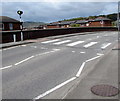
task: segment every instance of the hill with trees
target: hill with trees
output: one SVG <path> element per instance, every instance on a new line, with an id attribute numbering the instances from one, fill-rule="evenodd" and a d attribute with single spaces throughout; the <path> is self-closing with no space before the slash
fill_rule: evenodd
<path id="1" fill-rule="evenodd" d="M 117 13 L 112 13 L 114 14 L 103 15 L 93 16 L 85 17 L 81 17 L 68 19 L 64 19 L 63 21 L 69 21 L 82 20 L 94 19 L 98 17 L 106 17 L 112 20 L 112 21 L 116 21 L 117 19 Z"/>

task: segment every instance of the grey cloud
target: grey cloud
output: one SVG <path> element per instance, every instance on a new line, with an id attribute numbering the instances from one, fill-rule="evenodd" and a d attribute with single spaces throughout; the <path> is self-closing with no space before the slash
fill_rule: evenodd
<path id="1" fill-rule="evenodd" d="M 69 18 L 84 16 L 89 16 L 94 15 L 105 14 L 112 13 L 117 11 L 117 3 L 101 2 L 62 2 L 58 3 L 42 2 L 24 2 L 25 3 L 19 2 L 14 3 L 16 2 L 10 3 L 11 2 L 7 3 L 2 3 L 2 15 L 9 16 L 14 18 L 19 19 L 18 15 L 17 15 L 16 11 L 19 10 L 19 9 L 24 11 L 24 14 L 22 16 L 23 20 L 26 21 L 38 21 L 49 22 L 56 21 L 64 19 Z"/>

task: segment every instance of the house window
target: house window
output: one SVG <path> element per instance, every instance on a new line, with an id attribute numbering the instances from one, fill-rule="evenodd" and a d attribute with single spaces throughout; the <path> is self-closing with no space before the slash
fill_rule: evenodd
<path id="1" fill-rule="evenodd" d="M 11 23 L 9 23 L 9 29 L 12 30 L 13 30 L 13 24 Z"/>
<path id="2" fill-rule="evenodd" d="M 0 23 L 0 30 L 4 30 L 4 24 L 2 23 Z"/>
<path id="3" fill-rule="evenodd" d="M 4 24 L 2 22 L 2 30 L 4 30 Z"/>

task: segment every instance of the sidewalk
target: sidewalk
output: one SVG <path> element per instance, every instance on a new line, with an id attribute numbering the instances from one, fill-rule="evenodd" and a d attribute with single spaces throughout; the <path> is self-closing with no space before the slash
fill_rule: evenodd
<path id="1" fill-rule="evenodd" d="M 81 35 L 89 34 L 93 33 L 94 35 L 94 32 L 82 32 L 84 33 L 80 33 L 68 34 L 55 36 L 50 36 L 42 38 L 34 39 L 30 39 L 22 41 L 14 42 L 6 43 L 0 44 L 0 49 L 5 48 L 11 47 L 19 45 L 33 43 L 43 41 L 49 40 L 50 39 L 54 39 L 67 37 Z"/>
<path id="2" fill-rule="evenodd" d="M 91 88 L 96 85 L 100 85 L 102 84 L 114 86 L 114 87 L 119 88 L 118 85 L 118 47 L 116 47 L 109 52 L 111 53 L 109 53 L 104 56 L 103 56 L 101 60 L 95 64 L 94 69 L 90 70 L 92 71 L 90 72 L 81 80 L 80 81 L 76 87 L 74 87 L 74 89 L 69 92 L 64 99 L 114 99 L 118 99 L 118 95 L 109 97 L 105 97 L 96 95 L 91 92 Z M 93 66 L 91 65 L 95 62 L 91 63 L 89 63 L 87 64 L 87 68 L 84 69 L 87 69 L 83 71 L 83 76 L 84 74 L 87 70 L 88 69 L 89 69 L 88 67 Z M 97 90 L 98 92 L 100 91 L 98 90 Z M 101 92 L 104 93 L 106 92 Z M 80 79 L 79 77 L 78 79 Z M 103 101 L 105 100 L 101 100 Z"/>

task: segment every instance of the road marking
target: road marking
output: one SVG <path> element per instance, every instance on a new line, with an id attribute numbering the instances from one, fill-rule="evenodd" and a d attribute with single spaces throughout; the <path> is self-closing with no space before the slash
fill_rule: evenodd
<path id="1" fill-rule="evenodd" d="M 65 45 L 68 46 L 74 46 L 84 42 L 85 41 L 78 41 Z"/>
<path id="2" fill-rule="evenodd" d="M 2 70 L 12 67 L 12 65 L 8 66 L 7 66 L 0 68 L 0 70 Z"/>
<path id="3" fill-rule="evenodd" d="M 94 57 L 90 59 L 86 60 L 86 62 L 88 62 L 98 58 L 102 56 L 100 55 L 95 57 Z"/>
<path id="4" fill-rule="evenodd" d="M 100 48 L 104 49 L 110 45 L 112 44 L 110 43 L 106 43 L 108 44 L 102 44 L 104 45 Z"/>
<path id="5" fill-rule="evenodd" d="M 2 50 L 7 50 L 19 47 L 21 46 L 14 46 L 16 47 L 12 47 L 4 49 Z"/>
<path id="6" fill-rule="evenodd" d="M 79 52 L 83 54 L 86 52 Z"/>
<path id="7" fill-rule="evenodd" d="M 24 47 L 28 45 L 20 45 Z"/>
<path id="8" fill-rule="evenodd" d="M 61 49 L 52 49 L 55 51 L 59 51 Z"/>
<path id="9" fill-rule="evenodd" d="M 46 49 L 48 48 L 42 47 L 40 48 L 42 49 Z"/>
<path id="10" fill-rule="evenodd" d="M 17 63 L 14 64 L 17 65 L 18 65 L 24 62 L 29 60 L 30 59 L 34 57 L 35 56 L 31 56 Z"/>
<path id="11" fill-rule="evenodd" d="M 51 93 L 65 85 L 76 79 L 76 77 L 72 77 L 72 78 L 62 83 L 51 89 L 40 95 L 34 98 L 34 100 L 40 99 L 41 98 Z"/>
<path id="12" fill-rule="evenodd" d="M 96 54 L 100 56 L 104 55 L 105 54 L 98 53 Z"/>
<path id="13" fill-rule="evenodd" d="M 76 77 L 79 77 L 84 67 L 86 62 L 83 62 L 79 70 L 76 75 Z"/>
<path id="14" fill-rule="evenodd" d="M 59 39 L 54 39 L 56 40 L 51 40 L 43 42 L 40 43 L 46 43 L 44 44 L 49 43 L 55 42 L 61 40 Z"/>
<path id="15" fill-rule="evenodd" d="M 83 47 L 87 48 L 98 43 L 99 42 L 91 42 L 87 44 L 83 46 Z"/>
<path id="16" fill-rule="evenodd" d="M 75 51 L 71 51 L 74 53 L 75 53 Z"/>
<path id="17" fill-rule="evenodd" d="M 98 39 L 100 36 L 97 36 Z"/>
<path id="18" fill-rule="evenodd" d="M 33 48 L 37 48 L 37 46 L 30 46 Z"/>
<path id="19" fill-rule="evenodd" d="M 58 43 L 54 43 L 52 44 L 58 45 L 70 42 L 72 40 L 64 40 L 66 41 L 56 42 Z"/>

